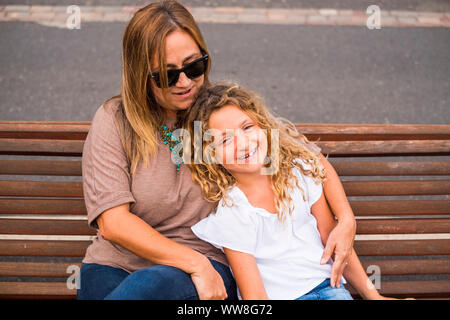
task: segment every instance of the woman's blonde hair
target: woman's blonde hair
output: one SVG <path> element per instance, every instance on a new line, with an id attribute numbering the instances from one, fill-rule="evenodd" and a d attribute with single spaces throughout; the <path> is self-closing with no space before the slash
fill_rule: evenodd
<path id="1" fill-rule="evenodd" d="M 176 1 L 162 1 L 147 5 L 136 12 L 128 24 L 123 35 L 122 54 L 122 75 L 121 94 L 107 100 L 104 105 L 110 100 L 120 97 L 121 103 L 118 114 L 118 122 L 121 133 L 122 142 L 130 165 L 130 171 L 133 175 L 141 159 L 147 166 L 149 155 L 155 156 L 158 144 L 158 127 L 164 122 L 166 115 L 162 107 L 158 105 L 150 86 L 151 79 L 148 75 L 152 72 L 151 67 L 152 59 L 158 58 L 159 70 L 163 87 L 167 87 L 167 72 L 165 52 L 166 37 L 175 30 L 181 30 L 188 33 L 198 45 L 203 54 L 209 54 L 200 30 L 193 17 L 187 9 Z M 204 82 L 208 84 L 208 76 L 211 64 L 211 58 L 209 58 L 207 68 L 204 77 Z M 166 95 L 165 89 L 162 94 Z"/>
<path id="2" fill-rule="evenodd" d="M 185 113 L 183 127 L 188 130 L 191 137 L 195 136 L 194 121 L 201 121 L 202 133 L 209 129 L 208 124 L 212 113 L 227 105 L 232 105 L 239 108 L 255 121 L 257 125 L 267 133 L 268 147 L 268 157 L 273 160 L 278 157 L 277 162 L 278 170 L 271 175 L 271 183 L 275 196 L 275 202 L 279 215 L 280 220 L 283 221 L 285 212 L 292 213 L 293 207 L 290 191 L 294 186 L 291 181 L 295 181 L 295 186 L 301 189 L 305 201 L 305 191 L 300 187 L 292 169 L 296 167 L 305 175 L 322 182 L 326 180 L 325 170 L 320 163 L 320 154 L 312 150 L 316 146 L 302 134 L 298 132 L 294 124 L 283 118 L 275 117 L 265 105 L 264 101 L 257 93 L 236 84 L 222 82 L 222 83 L 204 85 L 200 91 L 195 104 Z M 236 185 L 236 180 L 221 164 L 215 161 L 202 161 L 192 161 L 188 164 L 192 172 L 192 177 L 201 187 L 203 197 L 210 202 L 216 202 L 223 198 L 227 203 L 226 188 Z M 278 129 L 279 144 L 275 154 L 271 154 L 271 136 L 274 129 Z M 191 148 L 195 150 L 201 147 L 202 153 L 209 144 L 204 143 L 200 146 L 192 140 Z M 311 167 L 307 170 L 296 160 L 300 158 Z"/>

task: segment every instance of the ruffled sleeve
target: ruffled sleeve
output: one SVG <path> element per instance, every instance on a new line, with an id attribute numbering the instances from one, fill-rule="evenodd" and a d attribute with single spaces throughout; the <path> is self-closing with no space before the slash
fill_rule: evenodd
<path id="1" fill-rule="evenodd" d="M 232 207 L 222 206 L 223 201 L 220 201 L 216 212 L 211 214 L 206 218 L 191 227 L 195 235 L 199 238 L 210 243 L 220 249 L 226 248 L 254 255 L 257 241 L 257 217 L 251 214 L 246 206 L 242 206 L 236 203 Z"/>

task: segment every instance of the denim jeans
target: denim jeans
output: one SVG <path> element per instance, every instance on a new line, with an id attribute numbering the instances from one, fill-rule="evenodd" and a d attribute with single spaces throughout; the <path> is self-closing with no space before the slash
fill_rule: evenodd
<path id="1" fill-rule="evenodd" d="M 330 283 L 330 279 L 326 279 L 321 283 L 309 292 L 302 296 L 294 300 L 353 300 L 353 299 L 348 290 L 345 289 L 341 282 L 340 288 L 335 287 L 331 287 Z"/>
<path id="2" fill-rule="evenodd" d="M 177 268 L 165 265 L 158 265 L 151 267 L 138 270 L 130 274 L 124 270 L 104 265 L 94 264 L 82 264 L 80 276 L 80 288 L 77 292 L 77 298 L 80 300 L 98 300 L 102 299 L 113 300 L 198 300 L 198 294 L 189 274 Z M 222 276 L 228 296 L 227 300 L 233 300 L 237 299 L 236 284 L 234 279 L 228 266 L 210 259 L 211 263 L 218 273 Z"/>

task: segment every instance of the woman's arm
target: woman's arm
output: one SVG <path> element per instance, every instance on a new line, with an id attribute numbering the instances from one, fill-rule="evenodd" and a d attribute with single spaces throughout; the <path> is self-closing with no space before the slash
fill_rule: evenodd
<path id="1" fill-rule="evenodd" d="M 129 211 L 129 203 L 109 209 L 105 211 L 97 218 L 97 222 L 101 235 L 108 240 L 114 242 L 140 256 L 157 264 L 162 264 L 172 266 L 184 271 L 190 274 L 198 293 L 200 299 L 224 299 L 228 296 L 221 276 L 214 268 L 206 257 L 200 253 L 186 246 L 180 244 L 162 235 L 144 221 Z"/>
<path id="2" fill-rule="evenodd" d="M 321 163 L 326 171 L 327 177 L 327 181 L 323 184 L 323 188 L 326 199 L 338 221 L 337 225 L 331 231 L 327 239 L 321 263 L 326 263 L 334 253 L 334 260 L 332 276 L 330 280 L 332 286 L 338 286 L 346 264 L 351 256 L 352 252 L 353 243 L 356 231 L 356 221 L 353 212 L 349 203 L 338 175 L 328 160 L 320 153 Z"/>
<path id="3" fill-rule="evenodd" d="M 240 292 L 242 299 L 247 300 L 267 300 L 268 298 L 256 263 L 253 255 L 225 248 L 224 251 L 231 268 Z"/>

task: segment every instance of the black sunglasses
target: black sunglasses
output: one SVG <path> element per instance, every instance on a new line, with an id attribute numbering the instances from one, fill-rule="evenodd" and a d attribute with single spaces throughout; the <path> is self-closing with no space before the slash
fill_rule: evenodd
<path id="1" fill-rule="evenodd" d="M 184 72 L 186 76 L 190 79 L 194 79 L 199 77 L 206 72 L 208 59 L 208 54 L 205 54 L 203 57 L 199 58 L 179 69 L 171 69 L 167 70 L 168 85 L 169 87 L 173 86 L 178 82 L 180 73 Z M 162 84 L 160 78 L 160 72 L 155 72 L 150 74 L 151 77 L 154 81 L 157 87 L 162 88 Z"/>

